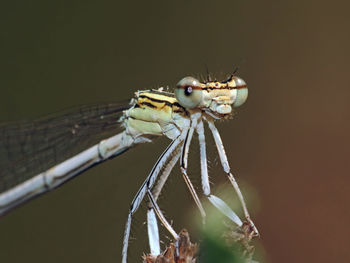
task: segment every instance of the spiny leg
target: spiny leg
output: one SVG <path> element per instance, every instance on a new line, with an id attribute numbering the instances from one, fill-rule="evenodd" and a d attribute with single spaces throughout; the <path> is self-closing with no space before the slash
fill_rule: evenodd
<path id="1" fill-rule="evenodd" d="M 190 144 L 193 136 L 194 128 L 197 124 L 198 116 L 195 115 L 192 120 L 192 124 L 189 130 L 182 132 L 186 134 L 185 141 L 182 146 L 181 152 L 176 153 L 175 157 L 170 160 L 165 168 L 156 185 L 152 191 L 148 191 L 148 195 L 151 203 L 147 213 L 148 223 L 149 241 L 151 249 L 151 253 L 155 255 L 159 254 L 159 239 L 157 222 L 155 212 L 162 223 L 168 230 L 172 234 L 175 239 L 177 239 L 177 235 L 165 218 L 158 206 L 156 201 L 167 178 L 176 162 L 181 154 L 181 168 L 184 180 L 191 193 L 191 194 L 200 210 L 204 222 L 205 213 L 201 203 L 191 182 L 187 174 L 187 161 L 189 149 Z"/>
<path id="2" fill-rule="evenodd" d="M 173 155 L 169 161 L 165 166 L 164 169 L 152 191 L 152 196 L 149 196 L 150 204 L 147 213 L 147 219 L 148 235 L 150 248 L 150 252 L 152 255 L 156 255 L 160 254 L 159 234 L 157 221 L 154 209 L 159 207 L 156 202 L 164 185 L 174 166 L 178 160 L 180 156 L 180 152 L 181 144 L 174 150 Z M 167 228 L 169 232 L 173 234 L 175 232 L 172 228 L 169 223 L 165 220 L 167 222 L 162 224 Z M 165 219 L 158 208 L 157 214 L 159 218 Z M 170 226 L 170 228 L 166 227 Z M 155 205 L 152 204 L 155 203 Z"/>
<path id="3" fill-rule="evenodd" d="M 243 209 L 246 219 L 252 227 L 257 235 L 259 234 L 257 229 L 251 219 L 245 202 L 244 199 L 237 182 L 231 172 L 230 168 L 224 148 L 220 135 L 217 129 L 212 121 L 208 120 L 207 119 L 208 124 L 213 136 L 220 159 L 223 169 L 234 188 L 237 194 Z"/>
<path id="4" fill-rule="evenodd" d="M 156 202 L 163 187 L 173 167 L 179 158 L 181 153 L 181 167 L 183 172 L 183 176 L 186 183 L 202 214 L 205 218 L 205 213 L 193 186 L 190 180 L 187 175 L 186 168 L 187 170 L 187 160 L 189 148 L 190 143 L 193 136 L 194 127 L 197 123 L 196 119 L 191 129 L 182 132 L 186 135 L 184 144 L 183 142 L 180 152 L 179 146 L 175 151 L 174 149 L 175 156 L 171 158 L 164 168 L 164 170 L 155 186 L 152 190 L 147 192 L 150 200 L 150 204 L 147 215 L 148 227 L 148 232 L 151 254 L 156 255 L 160 254 L 158 228 L 156 216 L 157 213 L 158 218 L 173 236 L 176 240 L 178 237 L 176 233 L 171 226 L 167 221 L 158 206 L 157 202 Z"/>
<path id="5" fill-rule="evenodd" d="M 190 192 L 196 204 L 200 211 L 203 221 L 204 223 L 205 221 L 206 214 L 198 196 L 193 185 L 190 180 L 187 174 L 187 168 L 189 148 L 193 136 L 194 128 L 197 126 L 198 118 L 193 118 L 192 121 L 191 128 L 188 130 L 186 138 L 182 148 L 182 150 L 180 162 L 181 170 L 183 177 Z"/>
<path id="6" fill-rule="evenodd" d="M 135 196 L 131 204 L 125 229 L 123 241 L 122 258 L 122 263 L 127 263 L 127 255 L 128 243 L 130 234 L 131 220 L 133 215 L 137 210 L 141 203 L 147 191 L 151 189 L 158 175 L 165 163 L 177 147 L 185 138 L 185 134 L 182 134 L 174 140 L 173 140 L 167 148 L 162 154 L 159 158 L 156 163 L 153 167 L 151 172 L 142 185 Z"/>
<path id="7" fill-rule="evenodd" d="M 155 200 L 157 200 L 168 178 L 176 163 L 179 159 L 181 152 L 182 144 L 179 144 L 179 145 L 174 151 L 171 158 L 165 166 L 156 184 L 153 188 L 152 190 L 152 194 Z"/>
<path id="8" fill-rule="evenodd" d="M 168 222 L 161 211 L 159 207 L 150 190 L 148 190 L 147 193 L 148 195 L 154 211 L 157 215 L 159 219 L 162 223 L 164 225 L 174 238 L 176 241 L 178 238 L 178 236 L 174 230 Z M 160 253 L 161 252 L 157 253 L 160 254 Z"/>
<path id="9" fill-rule="evenodd" d="M 200 157 L 201 173 L 202 187 L 204 195 L 208 198 L 211 203 L 221 212 L 229 218 L 235 223 L 239 226 L 243 225 L 241 220 L 229 206 L 221 199 L 211 194 L 209 180 L 207 164 L 206 149 L 204 130 L 203 122 L 201 121 L 200 121 L 196 128 L 197 134 L 198 132 L 198 137 L 200 149 Z"/>

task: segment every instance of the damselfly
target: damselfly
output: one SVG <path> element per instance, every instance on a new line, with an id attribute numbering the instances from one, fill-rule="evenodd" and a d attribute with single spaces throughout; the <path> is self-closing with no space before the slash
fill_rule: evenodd
<path id="1" fill-rule="evenodd" d="M 176 240 L 177 235 L 158 207 L 157 200 L 162 188 L 175 164 L 179 160 L 183 177 L 204 220 L 206 215 L 200 200 L 187 174 L 187 169 L 189 148 L 194 132 L 198 134 L 200 153 L 202 192 L 216 208 L 238 226 L 242 226 L 242 221 L 224 201 L 211 193 L 208 174 L 204 128 L 204 121 L 208 124 L 214 140 L 223 169 L 238 195 L 246 219 L 257 235 L 257 230 L 250 218 L 244 199 L 236 181 L 231 172 L 222 141 L 213 121 L 220 119 L 229 119 L 236 108 L 246 101 L 248 94 L 247 84 L 241 78 L 232 75 L 226 80 L 221 82 L 208 80 L 203 83 L 192 77 L 186 77 L 179 81 L 173 94 L 162 89 L 138 91 L 128 105 L 111 104 L 82 107 L 76 112 L 35 121 L 0 125 L 0 215 L 33 198 L 57 187 L 95 165 L 120 154 L 137 144 L 149 142 L 156 137 L 164 135 L 172 141 L 159 158 L 132 201 L 125 229 L 122 253 L 122 262 L 126 263 L 130 230 L 132 217 L 147 194 L 150 201 L 147 217 L 149 241 L 151 253 L 156 256 L 160 251 L 157 217 Z M 73 156 L 66 156 L 70 148 L 78 148 L 89 144 L 91 135 L 108 136 L 121 124 L 123 131 L 97 143 L 93 146 Z"/>

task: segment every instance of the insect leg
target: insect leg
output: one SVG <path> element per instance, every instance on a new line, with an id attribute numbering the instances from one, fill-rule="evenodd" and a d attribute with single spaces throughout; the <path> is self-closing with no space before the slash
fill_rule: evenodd
<path id="1" fill-rule="evenodd" d="M 198 119 L 192 119 L 192 124 L 186 135 L 185 141 L 182 148 L 180 163 L 182 174 L 188 188 L 196 204 L 199 209 L 204 223 L 206 215 L 206 214 L 197 194 L 194 187 L 189 178 L 187 174 L 187 168 L 189 148 L 193 135 L 194 129 L 197 125 Z"/>
<path id="2" fill-rule="evenodd" d="M 149 242 L 150 248 L 150 252 L 152 255 L 156 255 L 160 254 L 159 235 L 158 226 L 155 211 L 154 211 L 157 207 L 158 211 L 156 212 L 160 220 L 165 219 L 160 210 L 156 202 L 166 181 L 167 181 L 169 175 L 180 156 L 180 150 L 181 144 L 174 150 L 173 155 L 166 165 L 156 184 L 152 190 L 151 196 L 149 196 L 150 204 L 147 213 L 147 222 Z M 169 223 L 165 223 L 162 221 L 163 224 L 174 237 L 176 237 L 172 234 L 176 232 L 172 228 Z M 169 224 L 170 228 L 167 227 Z"/>
<path id="3" fill-rule="evenodd" d="M 217 129 L 212 121 L 208 121 L 208 124 L 213 136 L 220 159 L 223 169 L 234 188 L 237 194 L 243 209 L 246 219 L 250 224 L 253 228 L 255 233 L 258 235 L 258 231 L 251 219 L 245 202 L 244 199 L 237 182 L 231 172 L 231 171 L 227 158 L 221 138 L 219 133 Z"/>
<path id="4" fill-rule="evenodd" d="M 204 122 L 200 121 L 196 129 L 198 135 L 200 150 L 200 157 L 201 171 L 202 185 L 203 193 L 216 208 L 230 219 L 239 226 L 243 225 L 241 220 L 231 208 L 221 199 L 211 194 L 209 180 L 207 164 L 206 149 L 204 130 L 203 123 Z"/>
<path id="5" fill-rule="evenodd" d="M 123 241 L 122 258 L 122 263 L 127 263 L 127 252 L 130 233 L 131 221 L 133 215 L 137 210 L 141 203 L 148 189 L 151 189 L 153 185 L 156 180 L 158 175 L 165 163 L 180 143 L 184 140 L 184 136 L 182 134 L 174 140 L 173 140 L 167 148 L 162 154 L 159 158 L 156 163 L 153 167 L 151 172 L 142 185 L 135 196 L 131 204 L 125 229 Z"/>

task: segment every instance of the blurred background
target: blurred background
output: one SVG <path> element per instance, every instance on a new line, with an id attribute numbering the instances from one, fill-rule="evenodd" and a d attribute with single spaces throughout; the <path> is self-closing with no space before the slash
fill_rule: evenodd
<path id="1" fill-rule="evenodd" d="M 165 86 L 173 88 L 179 79 L 188 75 L 205 76 L 207 67 L 213 76 L 229 74 L 238 66 L 238 73 L 249 85 L 249 99 L 232 120 L 218 123 L 231 165 L 248 200 L 248 205 L 261 234 L 258 259 L 265 262 L 350 262 L 349 163 L 350 106 L 349 63 L 350 56 L 349 3 L 344 1 L 105 1 L 9 1 L 2 3 L 0 11 L 0 122 L 35 118 L 77 105 L 132 98 L 134 91 Z M 163 137 L 152 144 L 140 146 L 115 159 L 93 168 L 62 187 L 30 202 L 0 219 L 0 262 L 118 262 L 121 257 L 122 237 L 130 203 L 142 182 L 169 141 Z M 195 232 L 191 216 L 196 209 L 176 167 L 161 199 L 161 205 L 177 231 L 184 227 Z M 129 262 L 141 262 L 142 252 L 148 252 L 145 221 L 146 210 L 144 205 L 136 214 L 132 229 L 132 238 L 129 249 Z M 211 153 L 211 171 L 214 193 L 227 181 L 219 168 L 217 156 Z M 191 147 L 190 174 L 200 192 L 198 147 Z M 208 151 L 214 152 L 213 143 L 209 140 Z"/>

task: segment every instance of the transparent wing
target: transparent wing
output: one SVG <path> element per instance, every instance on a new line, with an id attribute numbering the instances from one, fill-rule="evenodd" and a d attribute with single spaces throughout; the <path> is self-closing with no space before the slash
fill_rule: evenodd
<path id="1" fill-rule="evenodd" d="M 83 106 L 63 112 L 34 121 L 24 121 L 12 123 L 0 124 L 0 193 L 5 191 L 28 179 L 75 155 L 81 151 L 97 143 L 101 140 L 117 133 L 120 128 L 120 124 L 118 121 L 123 111 L 131 107 L 126 103 L 104 103 L 106 104 Z"/>

